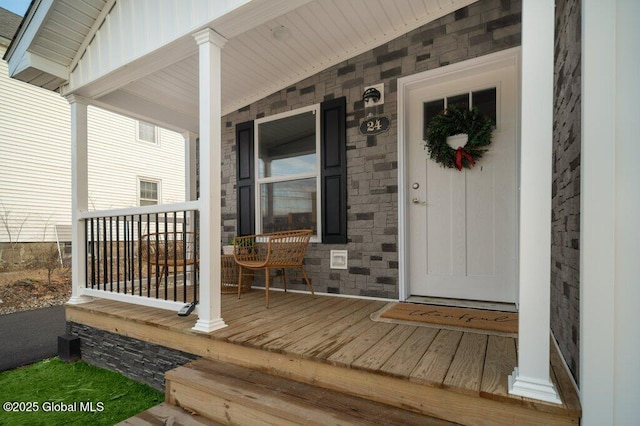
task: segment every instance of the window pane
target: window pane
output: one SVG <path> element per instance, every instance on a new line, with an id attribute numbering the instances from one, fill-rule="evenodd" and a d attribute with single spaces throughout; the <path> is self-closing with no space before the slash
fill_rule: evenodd
<path id="1" fill-rule="evenodd" d="M 155 143 L 155 126 L 151 124 L 143 122 L 138 122 L 138 139 L 149 142 Z"/>
<path id="2" fill-rule="evenodd" d="M 441 113 L 444 109 L 444 99 L 437 100 L 424 103 L 423 107 L 424 123 L 423 139 L 426 140 L 427 138 L 427 129 L 431 121 L 437 114 Z"/>
<path id="3" fill-rule="evenodd" d="M 303 173 L 314 173 L 316 169 L 316 122 L 314 113 L 310 111 L 301 114 L 267 122 L 260 124 L 258 129 L 259 145 L 259 178 L 293 175 Z"/>
<path id="4" fill-rule="evenodd" d="M 455 106 L 462 109 L 469 109 L 469 93 L 464 93 L 466 94 L 462 94 L 453 96 L 447 98 L 447 107 Z"/>
<path id="5" fill-rule="evenodd" d="M 140 206 L 149 205 L 153 205 L 157 204 L 158 198 L 158 182 L 140 181 Z"/>
<path id="6" fill-rule="evenodd" d="M 316 178 L 310 178 L 283 182 L 260 184 L 261 202 L 262 232 L 268 232 L 295 229 L 313 229 L 315 234 L 317 227 Z"/>
<path id="7" fill-rule="evenodd" d="M 473 106 L 477 108 L 481 113 L 489 118 L 493 121 L 494 125 L 496 125 L 496 119 L 497 115 L 496 110 L 496 88 L 489 89 L 473 92 L 472 96 L 473 102 Z"/>

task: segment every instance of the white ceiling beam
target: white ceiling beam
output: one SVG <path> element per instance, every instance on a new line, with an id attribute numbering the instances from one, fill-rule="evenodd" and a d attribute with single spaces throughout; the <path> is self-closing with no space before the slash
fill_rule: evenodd
<path id="1" fill-rule="evenodd" d="M 91 104 L 101 108 L 107 110 L 136 119 L 155 124 L 161 127 L 181 133 L 187 131 L 197 133 L 199 125 L 197 110 L 194 116 L 185 111 L 172 109 L 158 104 L 126 91 L 119 90 L 112 92 L 100 99 L 91 101 Z"/>

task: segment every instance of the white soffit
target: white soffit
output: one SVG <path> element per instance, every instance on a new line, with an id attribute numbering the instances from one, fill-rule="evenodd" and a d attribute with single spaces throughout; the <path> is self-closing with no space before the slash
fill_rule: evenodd
<path id="1" fill-rule="evenodd" d="M 226 24 L 211 27 L 229 40 L 222 49 L 222 102 L 223 114 L 227 114 L 292 85 L 323 70 L 394 39 L 408 32 L 476 1 L 471 0 L 315 0 L 232 38 L 226 31 L 234 27 Z M 198 60 L 194 43 L 193 55 L 129 83 L 114 92 L 105 94 L 102 100 L 109 104 L 120 96 L 124 98 L 138 97 L 189 116 L 197 123 L 198 111 Z M 290 30 L 292 37 L 283 41 L 276 40 L 272 35 L 272 29 L 283 26 Z"/>
<path id="2" fill-rule="evenodd" d="M 472 3 L 477 0 L 319 0 L 309 3 L 263 25 L 230 39 L 222 50 L 223 104 L 223 113 L 229 113 L 341 62 L 379 46 L 425 24 Z M 291 37 L 287 40 L 277 42 L 272 35 L 272 30 L 280 26 L 290 29 Z"/>

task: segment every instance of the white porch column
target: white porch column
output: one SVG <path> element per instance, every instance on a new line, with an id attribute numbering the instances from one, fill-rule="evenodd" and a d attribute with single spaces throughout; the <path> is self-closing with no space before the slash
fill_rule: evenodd
<path id="1" fill-rule="evenodd" d="M 66 98 L 70 104 L 71 120 L 71 150 L 72 186 L 72 295 L 67 304 L 79 304 L 92 300 L 82 294 L 86 284 L 86 228 L 83 220 L 79 218 L 79 213 L 88 210 L 88 123 L 87 104 L 86 100 L 77 96 L 71 95 Z"/>
<path id="2" fill-rule="evenodd" d="M 221 175 L 220 171 L 221 157 L 221 49 L 227 40 L 208 28 L 193 35 L 199 47 L 199 106 L 200 160 L 200 290 L 199 318 L 193 329 L 202 332 L 210 332 L 226 326 L 221 316 L 221 262 L 220 258 L 221 244 L 221 204 L 220 200 L 221 186 Z"/>
<path id="3" fill-rule="evenodd" d="M 519 342 L 518 365 L 509 379 L 509 392 L 513 394 L 560 404 L 559 396 L 549 376 L 550 336 L 550 298 L 552 149 L 553 112 L 554 35 L 554 0 L 524 0 L 522 15 L 522 48 L 521 173 L 520 203 L 519 292 Z"/>
<path id="4" fill-rule="evenodd" d="M 637 53 L 640 36 L 640 3 L 636 0 L 582 0 L 582 137 L 580 175 L 581 186 L 580 243 L 580 394 L 583 413 L 581 424 L 585 426 L 638 424 L 637 413 L 640 400 L 640 366 L 637 361 L 640 345 L 638 301 L 640 297 L 640 225 L 638 218 L 640 199 L 638 195 L 640 146 L 637 141 L 640 130 L 640 83 L 637 75 L 640 68 L 640 59 Z"/>

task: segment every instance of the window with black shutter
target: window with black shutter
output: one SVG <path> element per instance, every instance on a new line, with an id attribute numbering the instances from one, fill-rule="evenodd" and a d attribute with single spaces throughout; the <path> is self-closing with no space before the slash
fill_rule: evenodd
<path id="1" fill-rule="evenodd" d="M 238 234 L 243 235 L 293 229 L 314 229 L 314 241 L 326 243 L 347 243 L 346 224 L 346 101 L 344 97 L 319 104 L 237 125 L 236 130 L 237 149 L 238 209 Z"/>

